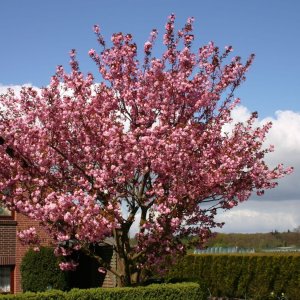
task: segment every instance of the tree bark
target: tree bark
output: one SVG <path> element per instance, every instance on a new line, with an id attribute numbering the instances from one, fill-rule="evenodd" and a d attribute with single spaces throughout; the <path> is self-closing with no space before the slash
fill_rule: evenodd
<path id="1" fill-rule="evenodd" d="M 116 244 L 117 266 L 117 270 L 120 275 L 117 280 L 117 285 L 120 286 L 130 286 L 131 284 L 131 275 L 130 260 L 126 251 L 125 247 L 126 241 L 127 243 L 126 238 L 128 239 L 128 237 L 124 237 L 125 232 L 121 229 L 115 229 L 114 231 L 114 235 Z"/>

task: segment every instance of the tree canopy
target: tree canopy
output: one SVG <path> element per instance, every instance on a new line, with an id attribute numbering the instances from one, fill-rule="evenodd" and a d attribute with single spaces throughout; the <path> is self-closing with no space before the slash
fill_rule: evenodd
<path id="1" fill-rule="evenodd" d="M 245 79 L 245 74 L 252 62 L 254 54 L 244 63 L 236 56 L 229 60 L 232 50 L 231 46 L 222 51 L 211 42 L 193 52 L 193 19 L 189 18 L 183 28 L 176 33 L 174 26 L 175 16 L 171 15 L 166 23 L 163 43 L 167 47 L 161 58 L 152 57 L 152 49 L 158 33 L 154 29 L 144 47 L 144 60 L 140 62 L 137 57 L 137 47 L 130 34 L 116 33 L 111 37 L 112 45 L 108 48 L 97 25 L 93 28 L 102 51 L 90 50 L 89 54 L 98 67 L 102 80 L 96 83 L 92 74 L 85 75 L 80 71 L 75 50 L 70 51 L 71 72 L 67 73 L 62 66 L 58 67 L 48 86 L 38 90 L 25 86 L 18 96 L 12 89 L 0 97 L 0 179 L 1 201 L 9 208 L 24 214 L 38 221 L 46 228 L 56 244 L 56 254 L 71 257 L 71 251 L 81 249 L 93 256 L 91 244 L 105 243 L 107 237 L 113 237 L 115 250 L 120 258 L 117 271 L 103 261 L 101 272 L 111 271 L 120 278 L 120 284 L 130 285 L 133 273 L 137 274 L 137 281 L 154 268 L 163 271 L 172 259 L 185 252 L 187 245 L 183 244 L 181 239 L 190 235 L 197 236 L 197 243 L 204 243 L 211 234 L 211 228 L 223 225 L 214 220 L 219 209 L 231 209 L 240 202 L 247 200 L 253 191 L 259 194 L 277 185 L 275 180 L 292 171 L 280 165 L 271 170 L 264 161 L 264 156 L 274 148 L 263 148 L 263 142 L 271 124 L 267 124 L 259 128 L 253 126 L 258 114 L 254 113 L 247 122 L 235 124 L 230 132 L 224 132 L 224 125 L 231 121 L 231 112 L 240 100 L 234 98 L 234 91 Z M 39 242 L 33 227 L 19 234 L 25 243 Z M 129 230 L 137 223 L 136 245 L 131 245 L 129 238 Z M 64 269 L 74 269 L 77 262 L 70 260 L 60 266 Z"/>

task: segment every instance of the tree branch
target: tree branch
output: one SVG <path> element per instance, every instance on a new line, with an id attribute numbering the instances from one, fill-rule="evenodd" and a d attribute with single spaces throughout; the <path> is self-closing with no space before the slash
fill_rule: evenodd
<path id="1" fill-rule="evenodd" d="M 68 157 L 61 151 L 56 147 L 53 145 L 48 145 L 53 149 L 59 154 L 67 161 L 71 163 L 74 167 L 78 169 L 91 184 L 93 184 L 93 178 L 85 173 L 84 169 L 80 167 L 77 163 L 70 161 Z"/>

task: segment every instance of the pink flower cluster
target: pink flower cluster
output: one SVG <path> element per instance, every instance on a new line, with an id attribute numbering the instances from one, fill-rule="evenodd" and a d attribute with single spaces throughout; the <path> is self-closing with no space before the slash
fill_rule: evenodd
<path id="1" fill-rule="evenodd" d="M 63 262 L 59 263 L 59 266 L 61 270 L 66 271 L 72 271 L 76 270 L 76 268 L 78 265 L 79 264 L 73 261 L 68 261 L 70 262 Z"/>
<path id="2" fill-rule="evenodd" d="M 40 242 L 40 240 L 38 236 L 35 228 L 33 227 L 31 227 L 29 228 L 18 232 L 17 235 L 19 239 L 23 245 L 28 244 L 38 246 Z"/>

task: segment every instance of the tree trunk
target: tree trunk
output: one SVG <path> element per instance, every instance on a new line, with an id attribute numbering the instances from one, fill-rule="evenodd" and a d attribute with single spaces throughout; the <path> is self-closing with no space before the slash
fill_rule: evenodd
<path id="1" fill-rule="evenodd" d="M 117 286 L 119 287 L 130 286 L 131 284 L 131 278 L 130 269 L 128 265 L 128 263 L 126 263 L 126 259 L 122 258 L 118 255 L 117 256 L 117 269 L 119 274 L 121 274 L 122 275 L 118 278 L 117 279 Z"/>
<path id="2" fill-rule="evenodd" d="M 130 286 L 131 284 L 131 272 L 130 263 L 126 254 L 124 242 L 124 232 L 120 229 L 116 229 L 114 233 L 116 245 L 117 265 L 117 270 L 120 275 L 121 276 L 117 278 L 117 286 L 123 287 L 124 286 Z"/>

